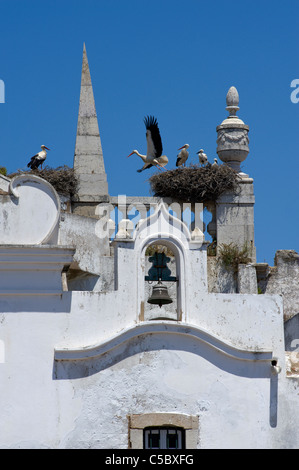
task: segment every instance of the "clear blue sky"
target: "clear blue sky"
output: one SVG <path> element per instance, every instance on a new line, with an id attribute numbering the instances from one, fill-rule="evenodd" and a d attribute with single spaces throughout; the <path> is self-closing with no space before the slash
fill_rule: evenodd
<path id="1" fill-rule="evenodd" d="M 190 146 L 190 161 L 197 164 L 196 151 L 203 147 L 211 162 L 216 155 L 216 128 L 227 115 L 225 97 L 230 86 L 236 86 L 240 96 L 240 117 L 250 128 L 250 153 L 242 168 L 254 179 L 256 201 L 255 208 L 255 237 L 258 261 L 272 264 L 277 249 L 299 249 L 298 130 L 299 105 L 291 102 L 291 81 L 299 78 L 299 0 L 278 1 L 274 0 L 251 1 L 151 0 L 0 0 L 1 29 L 0 78 L 5 84 L 5 103 L 0 104 L 0 166 L 6 166 L 9 173 L 25 167 L 29 158 L 44 144 L 51 148 L 47 162 L 48 166 L 73 165 L 79 98 L 83 43 L 85 42 L 93 84 L 110 195 L 146 196 L 150 194 L 148 179 L 150 172 L 136 173 L 142 161 L 136 156 L 125 158 L 134 148 L 146 154 L 145 130 L 142 117 L 151 113 L 158 118 L 165 153 L 170 161 L 169 168 L 174 168 L 178 148 L 188 142 Z"/>

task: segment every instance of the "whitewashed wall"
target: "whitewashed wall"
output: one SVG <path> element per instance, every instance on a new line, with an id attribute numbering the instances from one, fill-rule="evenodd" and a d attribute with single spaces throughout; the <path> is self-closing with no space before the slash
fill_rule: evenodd
<path id="1" fill-rule="evenodd" d="M 75 292 L 65 292 L 61 296 L 16 298 L 1 297 L 1 337 L 5 346 L 5 362 L 0 365 L 1 399 L 0 409 L 1 415 L 0 448 L 33 448 L 128 448 L 128 414 L 167 412 L 185 413 L 199 417 L 198 448 L 262 448 L 298 446 L 298 381 L 285 378 L 282 338 L 280 325 L 281 308 L 279 301 L 271 296 L 264 297 L 260 309 L 245 296 L 210 294 L 203 310 L 199 304 L 193 311 L 192 327 L 171 322 L 148 322 L 136 325 L 132 305 L 121 295 Z M 279 375 L 272 374 L 269 360 L 259 360 L 257 351 L 274 351 L 283 369 Z M 243 348 L 249 353 L 246 360 L 241 359 Z M 251 318 L 242 326 L 241 316 Z M 210 326 L 206 335 L 208 317 Z M 228 310 L 227 304 L 236 307 Z M 78 360 L 71 360 L 72 353 Z M 119 339 L 117 333 L 123 333 Z"/>
<path id="2" fill-rule="evenodd" d="M 165 212 L 161 206 L 150 221 L 155 229 L 148 238 L 144 237 L 147 224 L 141 224 L 134 239 L 115 241 L 115 292 L 62 291 L 61 275 L 62 267 L 71 265 L 76 248 L 51 245 L 2 246 L 0 252 L 0 266 L 3 278 L 15 265 L 13 285 L 0 290 L 0 338 L 1 342 L 0 373 L 0 448 L 128 448 L 128 416 L 146 413 L 171 413 L 198 416 L 199 426 L 196 447 L 204 448 L 298 448 L 299 423 L 298 402 L 298 378 L 287 378 L 285 370 L 282 297 L 274 295 L 208 294 L 205 244 L 195 243 L 181 222 L 173 220 L 171 238 L 180 268 L 180 303 L 182 310 L 181 321 L 142 321 L 141 308 L 144 301 L 144 254 L 146 245 L 160 236 L 167 242 Z M 28 290 L 28 279 L 39 279 L 32 286 Z M 274 357 L 281 373 L 270 364 Z"/>

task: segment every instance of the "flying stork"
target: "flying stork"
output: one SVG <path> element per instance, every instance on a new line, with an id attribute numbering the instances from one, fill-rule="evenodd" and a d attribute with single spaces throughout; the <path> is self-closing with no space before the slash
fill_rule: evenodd
<path id="1" fill-rule="evenodd" d="M 203 166 L 207 163 L 208 159 L 207 160 L 207 155 L 205 154 L 203 149 L 200 149 L 197 153 L 198 155 L 200 164 Z"/>
<path id="2" fill-rule="evenodd" d="M 185 145 L 178 149 L 179 150 L 181 150 L 178 155 L 177 158 L 176 165 L 177 167 L 180 166 L 184 165 L 185 167 L 185 164 L 188 158 L 189 154 L 188 150 L 187 149 L 189 148 L 189 144 L 185 144 Z"/>
<path id="3" fill-rule="evenodd" d="M 33 156 L 30 161 L 27 165 L 27 167 L 31 168 L 31 170 L 37 169 L 41 164 L 41 169 L 44 162 L 46 160 L 47 154 L 46 150 L 51 150 L 44 145 L 41 145 L 42 151 L 41 151 Z"/>
<path id="4" fill-rule="evenodd" d="M 148 116 L 144 118 L 146 130 L 147 150 L 147 154 L 145 155 L 140 154 L 137 150 L 133 150 L 128 157 L 134 154 L 138 155 L 142 159 L 144 163 L 143 167 L 136 171 L 140 172 L 153 166 L 157 166 L 161 171 L 166 169 L 164 167 L 168 162 L 168 158 L 164 155 L 162 155 L 162 150 L 163 150 L 161 137 L 156 117 Z"/>

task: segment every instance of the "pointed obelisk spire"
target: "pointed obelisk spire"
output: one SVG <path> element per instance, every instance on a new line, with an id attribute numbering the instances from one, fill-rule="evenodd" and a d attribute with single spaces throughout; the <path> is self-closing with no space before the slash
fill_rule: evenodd
<path id="1" fill-rule="evenodd" d="M 74 167 L 75 173 L 79 181 L 79 186 L 77 191 L 76 200 L 84 203 L 101 201 L 103 197 L 108 195 L 108 188 L 107 177 L 105 171 L 103 155 L 93 91 L 85 45 L 84 43 L 83 53 L 81 83 L 79 110 L 75 151 L 74 158 Z"/>

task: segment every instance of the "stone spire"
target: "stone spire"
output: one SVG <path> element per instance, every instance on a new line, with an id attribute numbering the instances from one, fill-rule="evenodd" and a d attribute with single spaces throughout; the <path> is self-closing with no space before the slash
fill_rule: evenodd
<path id="1" fill-rule="evenodd" d="M 102 201 L 104 196 L 108 196 L 108 185 L 105 171 L 103 155 L 96 110 L 91 79 L 86 51 L 84 43 L 82 66 L 81 87 L 76 142 L 74 158 L 74 169 L 79 181 L 79 187 L 76 196 L 74 200 L 81 203 L 90 203 Z"/>

